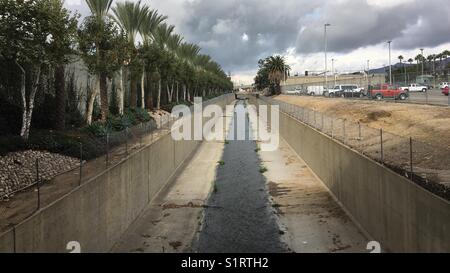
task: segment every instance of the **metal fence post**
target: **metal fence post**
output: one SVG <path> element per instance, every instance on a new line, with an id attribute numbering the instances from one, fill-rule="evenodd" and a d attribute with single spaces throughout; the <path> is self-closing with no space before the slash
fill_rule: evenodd
<path id="1" fill-rule="evenodd" d="M 345 145 L 346 139 L 346 125 L 345 127 L 346 123 L 346 119 L 344 119 L 343 122 L 343 141 Z"/>
<path id="2" fill-rule="evenodd" d="M 380 128 L 380 155 L 381 163 L 383 164 L 384 159 L 383 148 L 383 130 L 384 129 Z"/>
<path id="3" fill-rule="evenodd" d="M 324 130 L 324 115 L 325 114 L 321 113 L 321 128 L 323 132 Z"/>
<path id="4" fill-rule="evenodd" d="M 39 166 L 39 160 L 37 157 L 36 162 L 36 174 L 37 196 L 37 210 L 39 210 L 41 205 L 40 194 L 40 183 Z"/>
<path id="5" fill-rule="evenodd" d="M 333 123 L 333 118 L 331 118 L 331 126 L 330 124 L 331 128 L 331 138 L 334 138 L 333 129 L 334 129 L 333 126 L 334 128 Z"/>
<path id="6" fill-rule="evenodd" d="M 128 126 L 125 131 L 126 137 L 125 136 L 126 142 L 126 155 L 128 155 Z"/>
<path id="7" fill-rule="evenodd" d="M 361 124 L 359 121 L 358 124 L 358 140 L 362 140 Z"/>
<path id="8" fill-rule="evenodd" d="M 106 136 L 106 147 L 107 151 L 106 158 L 106 166 L 110 165 L 109 164 L 109 151 L 110 153 L 109 148 L 109 133 L 107 133 Z"/>
<path id="9" fill-rule="evenodd" d="M 82 174 L 83 152 L 83 145 L 80 141 L 80 163 L 79 178 L 79 186 L 81 186 L 82 178 Z"/>
<path id="10" fill-rule="evenodd" d="M 413 152 L 412 141 L 412 137 L 410 137 L 410 146 L 409 144 L 410 148 L 410 177 L 411 175 L 410 179 L 413 180 Z"/>

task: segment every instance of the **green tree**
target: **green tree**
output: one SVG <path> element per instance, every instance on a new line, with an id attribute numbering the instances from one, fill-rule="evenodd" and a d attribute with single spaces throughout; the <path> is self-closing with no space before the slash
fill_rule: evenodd
<path id="1" fill-rule="evenodd" d="M 91 124 L 95 99 L 98 93 L 100 93 L 101 103 L 102 120 L 106 121 L 109 109 L 107 87 L 107 71 L 108 65 L 105 63 L 108 61 L 105 57 L 106 46 L 110 46 L 109 35 L 111 35 L 114 30 L 108 17 L 108 13 L 111 7 L 113 0 L 85 0 L 90 10 L 92 15 L 86 18 L 84 24 L 79 32 L 80 40 L 80 46 L 85 62 L 87 62 L 90 67 L 90 71 L 96 74 L 97 77 L 94 89 L 92 91 L 89 96 L 86 117 L 87 124 Z M 92 59 L 96 59 L 93 63 Z"/>
<path id="2" fill-rule="evenodd" d="M 55 0 L 0 0 L 0 54 L 7 60 L 15 64 L 20 73 L 20 88 L 22 112 L 22 126 L 20 134 L 23 139 L 27 140 L 30 133 L 33 112 L 35 105 L 35 100 L 39 85 L 41 81 L 42 71 L 52 65 L 60 65 L 64 63 L 66 54 L 70 48 L 71 40 L 70 33 L 76 24 L 76 19 L 70 16 L 68 12 L 62 8 L 62 2 Z M 58 75 L 58 81 L 62 80 L 60 75 Z M 30 86 L 26 82 L 31 82 Z M 64 92 L 59 89 L 58 92 Z M 62 37 L 67 34 L 67 37 Z"/>
<path id="3" fill-rule="evenodd" d="M 266 59 L 265 64 L 266 67 L 268 71 L 268 77 L 269 81 L 275 85 L 275 94 L 281 94 L 281 90 L 280 83 L 283 78 L 286 77 L 288 72 L 290 68 L 285 62 L 284 58 L 280 56 L 276 55 L 277 56 L 271 56 Z"/>

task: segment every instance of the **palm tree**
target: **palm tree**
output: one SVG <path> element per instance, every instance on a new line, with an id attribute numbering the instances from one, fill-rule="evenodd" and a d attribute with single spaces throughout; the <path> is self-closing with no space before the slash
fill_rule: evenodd
<path id="1" fill-rule="evenodd" d="M 423 54 L 418 54 L 414 59 L 416 62 L 417 60 L 417 76 L 419 73 L 419 66 L 420 62 L 422 62 L 424 58 L 422 55 Z"/>
<path id="2" fill-rule="evenodd" d="M 404 58 L 401 54 L 399 57 L 398 55 L 398 58 L 400 62 L 400 64 L 403 64 L 405 80 L 405 85 L 407 81 L 406 74 L 407 74 L 406 71 L 406 67 L 403 63 Z"/>
<path id="3" fill-rule="evenodd" d="M 95 87 L 91 93 L 88 100 L 88 105 L 86 113 L 86 120 L 87 124 L 92 124 L 92 115 L 94 106 L 94 102 L 97 95 L 100 92 L 102 120 L 106 120 L 109 109 L 108 104 L 108 98 L 106 82 L 107 77 L 106 73 L 99 73 L 97 76 Z M 85 0 L 92 14 L 95 19 L 96 23 L 99 27 L 99 32 L 97 41 L 95 41 L 95 48 L 101 50 L 101 39 L 102 31 L 105 25 L 105 21 L 113 1 L 114 0 Z M 98 62 L 100 62 L 101 54 L 97 53 Z"/>
<path id="4" fill-rule="evenodd" d="M 149 10 L 146 16 L 143 20 L 139 28 L 139 32 L 143 40 L 143 44 L 144 48 L 148 48 L 151 44 L 155 42 L 155 37 L 157 28 L 161 23 L 167 19 L 167 16 L 159 15 L 157 10 Z M 141 100 L 144 101 L 145 95 L 145 77 L 147 73 L 146 70 L 146 63 L 145 59 L 142 67 L 141 84 Z M 148 99 L 146 104 L 149 109 L 152 109 L 153 105 L 152 95 L 151 92 L 147 96 Z M 148 82 L 149 77 L 147 77 Z"/>
<path id="5" fill-rule="evenodd" d="M 200 51 L 200 47 L 198 45 L 187 43 L 182 43 L 179 47 L 177 51 L 177 55 L 183 59 L 185 67 L 193 67 L 196 59 Z M 189 93 L 187 89 L 187 83 L 188 79 L 185 79 L 183 83 L 183 100 L 190 100 L 190 98 L 186 96 L 190 94 Z"/>
<path id="6" fill-rule="evenodd" d="M 138 62 L 137 55 L 137 50 L 135 44 L 137 35 L 141 29 L 141 25 L 144 21 L 148 19 L 149 8 L 146 5 L 142 6 L 140 1 L 136 3 L 134 2 L 127 1 L 122 3 L 117 3 L 115 8 L 113 8 L 114 18 L 121 28 L 127 35 L 129 44 L 134 52 L 132 60 L 130 60 L 130 64 L 139 65 L 135 63 Z M 137 76 L 133 70 L 130 74 L 130 82 L 131 96 L 130 107 L 137 107 Z M 145 103 L 142 99 L 141 104 L 142 108 L 145 108 Z M 141 91 L 143 94 L 143 87 L 141 83 Z"/>
<path id="7" fill-rule="evenodd" d="M 283 57 L 276 55 L 278 56 L 271 56 L 267 58 L 265 62 L 265 66 L 267 67 L 269 74 L 269 79 L 271 83 L 275 85 L 275 93 L 280 95 L 281 91 L 280 82 L 286 75 L 287 71 L 289 71 L 291 67 L 287 66 Z"/>
<path id="8" fill-rule="evenodd" d="M 180 47 L 183 41 L 183 37 L 178 34 L 172 34 L 169 38 L 167 42 L 167 48 L 173 53 L 177 60 L 178 61 L 180 60 L 180 56 L 178 54 L 178 50 Z M 171 90 L 168 85 L 167 87 L 168 97 L 169 103 L 171 103 L 173 99 L 174 89 L 174 85 L 176 82 L 176 97 L 178 100 L 178 79 L 176 79 L 176 75 L 174 75 L 173 81 L 171 85 Z"/>
<path id="9" fill-rule="evenodd" d="M 164 23 L 159 25 L 155 31 L 154 36 L 154 40 L 155 44 L 159 47 L 159 49 L 164 51 L 167 48 L 167 44 L 174 30 L 174 26 Z M 162 88 L 161 69 L 158 69 L 157 74 L 159 74 L 158 81 L 158 87 L 157 102 L 156 106 L 159 110 L 161 106 L 161 92 Z"/>

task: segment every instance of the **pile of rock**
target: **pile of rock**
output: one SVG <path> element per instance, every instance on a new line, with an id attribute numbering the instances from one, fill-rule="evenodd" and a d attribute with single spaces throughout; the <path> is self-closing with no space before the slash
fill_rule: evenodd
<path id="1" fill-rule="evenodd" d="M 37 159 L 39 163 L 39 176 L 42 181 L 47 181 L 59 174 L 71 170 L 79 165 L 79 159 L 44 151 L 25 150 L 27 151 L 23 151 L 10 153 L 5 156 L 0 157 L 0 199 L 7 199 L 11 193 L 35 183 L 37 175 L 36 163 Z"/>

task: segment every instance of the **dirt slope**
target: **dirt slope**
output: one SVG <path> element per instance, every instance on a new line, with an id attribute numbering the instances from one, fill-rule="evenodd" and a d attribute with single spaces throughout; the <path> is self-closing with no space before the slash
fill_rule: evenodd
<path id="1" fill-rule="evenodd" d="M 386 135 L 384 149 L 385 160 L 388 164 L 408 170 L 409 160 L 409 137 L 413 137 L 414 145 L 414 171 L 429 180 L 450 186 L 450 107 L 444 107 L 402 103 L 337 99 L 332 99 L 317 97 L 293 96 L 281 95 L 273 98 L 289 103 L 294 104 L 321 112 L 330 117 L 349 120 L 349 129 L 351 121 L 356 125 L 359 121 L 364 127 L 375 128 L 366 130 L 371 130 L 371 135 L 360 141 L 349 137 L 347 141 L 350 146 L 376 159 L 379 158 L 379 136 L 376 129 L 382 128 Z M 354 125 L 352 132 L 348 129 L 347 135 L 356 134 Z M 340 128 L 335 125 L 336 135 Z"/>
<path id="2" fill-rule="evenodd" d="M 450 108 L 446 107 L 386 102 L 350 100 L 342 99 L 333 99 L 310 97 L 302 97 L 281 95 L 274 98 L 276 99 L 302 106 L 337 117 L 361 123 L 374 128 L 382 128 L 386 131 L 401 136 L 408 137 L 412 136 L 413 138 L 426 143 L 439 146 L 450 149 Z"/>

